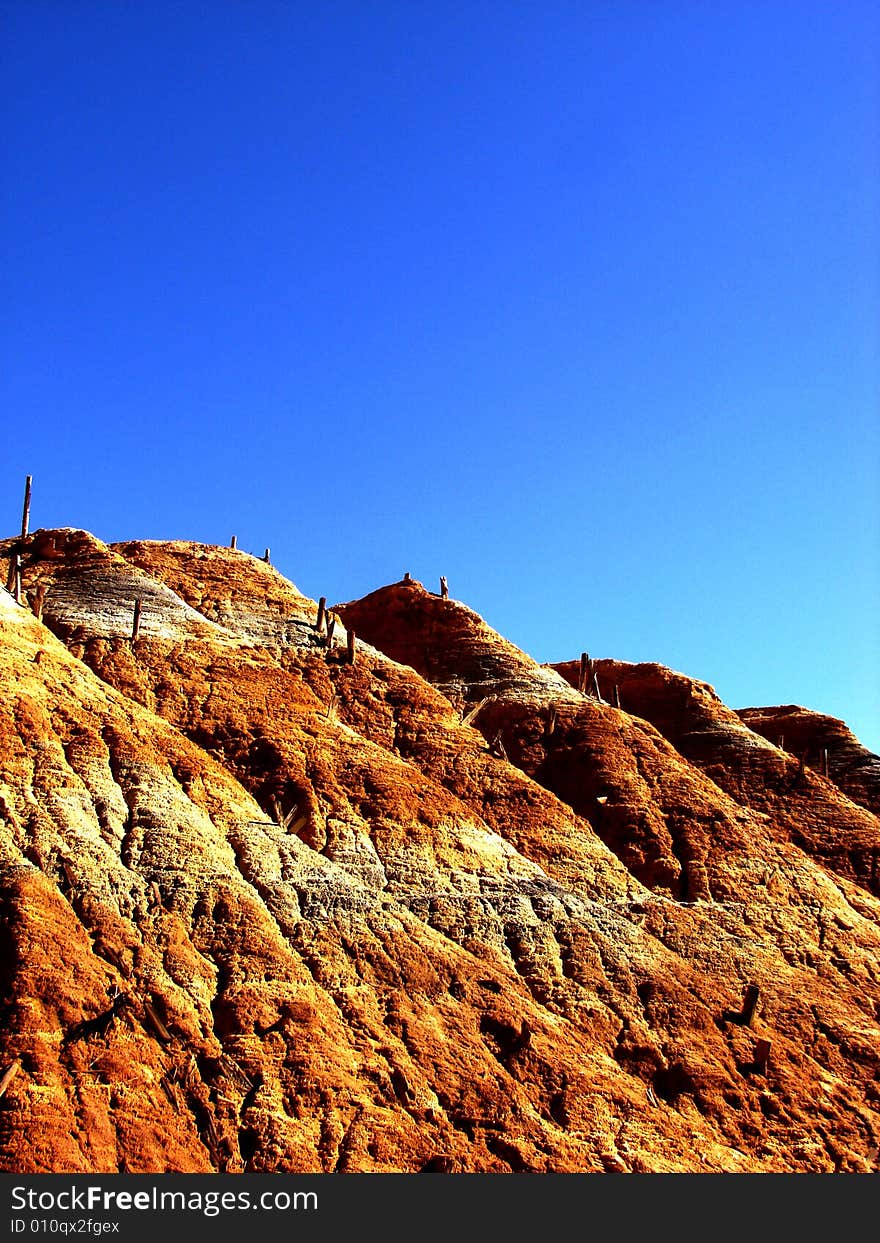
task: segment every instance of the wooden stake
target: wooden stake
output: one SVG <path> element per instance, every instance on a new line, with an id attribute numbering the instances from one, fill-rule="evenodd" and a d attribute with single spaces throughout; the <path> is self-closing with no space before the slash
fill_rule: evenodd
<path id="1" fill-rule="evenodd" d="M 411 576 L 409 572 L 405 572 L 403 580 L 404 584 L 410 584 L 412 581 Z"/>
<path id="2" fill-rule="evenodd" d="M 131 638 L 132 642 L 138 639 L 142 607 L 142 600 L 139 598 L 135 600 L 132 631 Z"/>
<path id="3" fill-rule="evenodd" d="M 350 629 L 347 632 L 347 655 L 348 663 L 354 665 L 356 658 L 356 636 L 354 630 Z"/>
<path id="4" fill-rule="evenodd" d="M 28 475 L 26 479 L 22 519 L 21 536 L 22 542 L 27 538 L 29 527 L 29 518 L 31 498 L 31 494 L 32 476 Z"/>
<path id="5" fill-rule="evenodd" d="M 44 606 L 47 592 L 47 588 L 46 584 L 40 584 L 35 590 L 31 597 L 31 606 L 35 616 L 38 621 L 42 623 Z"/>
<path id="6" fill-rule="evenodd" d="M 15 580 L 14 589 L 14 596 L 16 603 L 22 604 L 22 591 L 21 562 L 20 556 L 16 556 Z"/>
<path id="7" fill-rule="evenodd" d="M 21 1062 L 16 1059 L 7 1069 L 0 1080 L 0 1098 L 4 1095 L 8 1087 L 12 1080 L 21 1068 Z"/>
<path id="8" fill-rule="evenodd" d="M 448 586 L 446 576 L 440 576 L 440 594 L 442 599 L 448 599 Z"/>
<path id="9" fill-rule="evenodd" d="M 614 699 L 616 708 L 620 709 L 621 705 L 620 700 L 619 687 L 616 683 L 614 686 Z"/>
<path id="10" fill-rule="evenodd" d="M 592 680 L 596 695 L 596 697 L 600 702 L 604 702 L 600 692 L 597 674 L 594 671 Z"/>
<path id="11" fill-rule="evenodd" d="M 326 601 L 326 597 L 321 597 L 318 603 L 318 610 L 316 624 L 316 629 L 320 630 L 325 621 Z"/>
<path id="12" fill-rule="evenodd" d="M 823 761 L 824 775 L 827 779 L 829 775 L 828 762 L 828 751 L 826 747 L 823 751 Z"/>
<path id="13" fill-rule="evenodd" d="M 772 1045 L 770 1040 L 766 1039 L 759 1039 L 755 1045 L 753 1066 L 755 1070 L 761 1073 L 765 1072 Z"/>
<path id="14" fill-rule="evenodd" d="M 7 589 L 11 594 L 15 594 L 16 584 L 16 578 L 19 571 L 20 563 L 19 553 L 12 551 L 10 553 L 9 570 L 7 580 Z"/>
<path id="15" fill-rule="evenodd" d="M 270 564 L 270 548 L 266 547 L 263 559 L 265 563 Z"/>
<path id="16" fill-rule="evenodd" d="M 586 694 L 587 680 L 587 673 L 589 665 L 589 655 L 585 652 L 581 654 L 578 681 L 578 691 L 582 694 Z"/>
<path id="17" fill-rule="evenodd" d="M 750 1026 L 755 1013 L 760 994 L 760 988 L 756 985 L 749 985 L 745 991 L 741 1015 L 741 1021 L 746 1026 Z"/>
<path id="18" fill-rule="evenodd" d="M 331 614 L 327 614 L 327 646 L 329 649 L 332 645 L 332 640 L 336 622 L 335 617 Z"/>
<path id="19" fill-rule="evenodd" d="M 232 549 L 236 549 L 237 545 L 237 536 L 233 534 L 231 538 L 230 547 Z"/>

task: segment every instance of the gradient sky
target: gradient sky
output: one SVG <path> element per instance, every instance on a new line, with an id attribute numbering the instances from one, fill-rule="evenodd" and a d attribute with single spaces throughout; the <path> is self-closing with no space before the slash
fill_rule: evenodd
<path id="1" fill-rule="evenodd" d="M 445 573 L 451 592 L 541 661 L 590 655 L 658 661 L 710 682 L 731 706 L 796 702 L 841 717 L 880 752 L 880 365 L 879 14 L 872 3 L 487 0 L 124 3 L 119 0 L 0 0 L 2 379 L 1 533 L 18 529 L 24 474 L 34 475 L 33 526 L 79 525 L 102 538 L 187 538 L 263 552 L 308 595 L 346 601 L 410 572 L 433 588 Z"/>

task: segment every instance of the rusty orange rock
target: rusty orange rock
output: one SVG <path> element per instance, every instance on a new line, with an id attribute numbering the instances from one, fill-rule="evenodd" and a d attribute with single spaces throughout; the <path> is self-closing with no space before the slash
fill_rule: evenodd
<path id="1" fill-rule="evenodd" d="M 598 662 L 599 687 L 615 675 L 622 708 L 578 692 L 567 667 L 542 668 L 459 603 L 405 580 L 325 614 L 265 561 L 236 550 L 181 542 L 105 545 L 83 531 L 37 531 L 22 550 L 24 592 L 40 599 L 42 619 L 0 594 L 1 661 L 8 692 L 0 708 L 0 884 L 4 1021 L 0 1028 L 0 1071 L 20 1063 L 0 1099 L 2 1169 L 44 1171 L 796 1171 L 873 1169 L 880 1132 L 880 904 L 873 865 L 880 829 L 868 797 L 780 752 L 757 718 L 729 713 L 709 689 L 658 668 Z"/>

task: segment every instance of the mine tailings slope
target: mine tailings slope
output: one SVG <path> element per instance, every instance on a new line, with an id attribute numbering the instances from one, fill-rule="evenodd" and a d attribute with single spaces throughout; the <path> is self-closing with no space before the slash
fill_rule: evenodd
<path id="1" fill-rule="evenodd" d="M 464 606 L 405 581 L 325 612 L 267 563 L 238 550 L 181 542 L 102 543 L 84 531 L 36 531 L 21 550 L 25 605 L 0 592 L 1 655 L 7 692 L 0 713 L 0 897 L 3 907 L 1 1065 L 16 1068 L 0 1100 L 2 1168 L 19 1170 L 574 1171 L 871 1170 L 880 1132 L 880 914 L 874 870 L 880 824 L 868 806 L 712 701 L 716 747 L 682 741 L 703 726 L 671 725 L 620 686 L 621 709 L 579 692 L 561 668 L 543 669 Z M 0 545 L 0 571 L 15 544 Z"/>

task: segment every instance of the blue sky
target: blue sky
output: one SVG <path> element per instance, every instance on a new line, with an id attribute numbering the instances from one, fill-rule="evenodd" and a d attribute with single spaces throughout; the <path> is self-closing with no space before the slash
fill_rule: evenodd
<path id="1" fill-rule="evenodd" d="M 542 661 L 590 654 L 660 662 L 711 682 L 731 706 L 796 702 L 845 718 L 868 745 L 880 751 L 880 560 L 878 26 L 873 4 L 493 1 L 124 3 L 1 1 L 3 445 L 0 481 L 8 534 L 17 527 L 24 474 L 34 475 L 34 526 L 79 525 L 104 538 L 188 538 L 264 552 L 309 595 L 347 600 L 410 572 L 432 587 L 444 573 L 453 594 Z"/>

